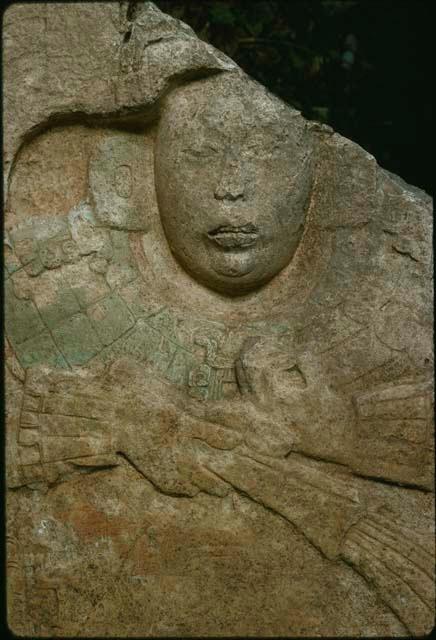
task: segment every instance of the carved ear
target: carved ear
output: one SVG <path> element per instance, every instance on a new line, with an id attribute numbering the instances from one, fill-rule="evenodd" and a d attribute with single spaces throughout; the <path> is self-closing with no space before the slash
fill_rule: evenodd
<path id="1" fill-rule="evenodd" d="M 139 133 L 107 131 L 92 151 L 89 169 L 89 184 L 90 196 L 94 206 L 94 214 L 99 225 L 125 230 L 146 231 L 149 226 L 150 202 L 154 197 L 153 152 L 152 143 L 149 137 Z"/>

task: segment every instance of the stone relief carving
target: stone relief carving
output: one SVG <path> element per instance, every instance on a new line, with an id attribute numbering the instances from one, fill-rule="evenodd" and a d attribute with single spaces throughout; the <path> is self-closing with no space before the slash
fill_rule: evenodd
<path id="1" fill-rule="evenodd" d="M 126 3 L 59 5 L 55 15 L 44 5 L 13 5 L 5 17 L 5 101 L 7 190 L 5 234 L 8 514 L 8 617 L 14 632 L 32 636 L 279 635 L 382 636 L 423 635 L 434 625 L 433 398 L 431 198 L 378 167 L 373 157 L 321 124 L 311 123 L 245 75 L 232 61 L 195 37 L 191 29 L 146 3 L 132 12 Z M 39 69 L 23 105 L 20 81 L 29 77 L 34 64 Z M 21 59 L 23 15 L 30 35 Z M 61 60 L 61 81 L 55 81 L 54 66 Z"/>
<path id="2" fill-rule="evenodd" d="M 156 191 L 160 214 L 167 239 L 176 258 L 194 278 L 223 293 L 239 296 L 266 283 L 290 262 L 301 237 L 311 182 L 310 162 L 312 149 L 310 137 L 298 115 L 254 85 L 249 86 L 243 78 L 238 82 L 231 76 L 209 80 L 207 93 L 202 83 L 194 83 L 169 95 L 163 110 L 157 134 L 155 167 Z M 194 190 L 191 185 L 198 180 L 198 187 Z"/>

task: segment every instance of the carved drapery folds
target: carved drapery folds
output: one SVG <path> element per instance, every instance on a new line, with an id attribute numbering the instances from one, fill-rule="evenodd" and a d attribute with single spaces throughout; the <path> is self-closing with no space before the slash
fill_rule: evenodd
<path id="1" fill-rule="evenodd" d="M 147 3 L 82 3 L 14 5 L 5 13 L 4 97 L 6 204 L 5 231 L 5 294 L 7 434 L 8 617 L 13 632 L 36 637 L 221 635 L 250 636 L 394 636 L 427 634 L 434 623 L 433 400 L 431 198 L 380 168 L 373 157 L 327 127 L 308 121 L 245 75 L 230 59 L 197 38 L 191 29 Z"/>

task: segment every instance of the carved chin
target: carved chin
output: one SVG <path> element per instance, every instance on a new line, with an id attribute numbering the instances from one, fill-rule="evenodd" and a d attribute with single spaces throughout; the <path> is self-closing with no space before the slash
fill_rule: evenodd
<path id="1" fill-rule="evenodd" d="M 218 256 L 211 260 L 211 266 L 214 272 L 218 275 L 233 278 L 240 278 L 252 272 L 256 266 L 255 256 L 251 256 L 238 253 L 234 254 L 221 254 L 218 258 Z"/>

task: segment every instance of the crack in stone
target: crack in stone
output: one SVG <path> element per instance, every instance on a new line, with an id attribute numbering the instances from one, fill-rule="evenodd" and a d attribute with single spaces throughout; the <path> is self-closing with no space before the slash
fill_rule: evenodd
<path id="1" fill-rule="evenodd" d="M 397 247 L 394 245 L 392 245 L 392 248 L 397 254 L 408 257 L 409 258 L 413 261 L 417 263 L 420 263 L 420 260 L 419 260 L 412 255 L 409 251 L 401 250 Z"/>
<path id="2" fill-rule="evenodd" d="M 388 479 L 382 476 L 379 477 L 365 474 L 364 472 L 360 472 L 352 470 L 353 475 L 357 477 L 368 481 L 375 482 L 382 484 L 385 484 L 389 486 L 395 486 L 404 489 L 404 488 L 416 491 L 420 491 L 424 493 L 431 493 L 434 491 L 430 488 L 428 488 L 423 485 L 415 483 L 401 482 L 393 480 Z"/>
<path id="3" fill-rule="evenodd" d="M 320 554 L 323 558 L 330 561 L 330 558 L 325 554 L 323 550 L 307 537 L 305 533 L 293 522 L 284 515 L 269 505 L 259 498 L 254 497 L 240 488 L 232 482 L 227 479 L 214 470 L 211 469 L 205 465 L 206 468 L 213 474 L 221 480 L 228 484 L 240 495 L 262 506 L 266 510 L 282 519 L 307 540 Z"/>

